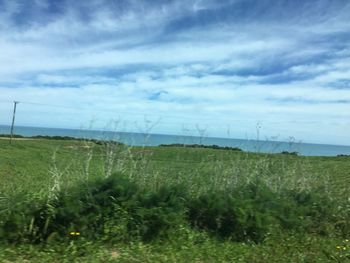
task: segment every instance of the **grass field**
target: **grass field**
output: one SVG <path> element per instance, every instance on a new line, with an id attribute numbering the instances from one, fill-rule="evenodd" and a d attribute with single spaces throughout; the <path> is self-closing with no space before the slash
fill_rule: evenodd
<path id="1" fill-rule="evenodd" d="M 350 188 L 350 157 L 305 157 L 282 154 L 268 154 L 198 148 L 170 147 L 129 147 L 112 143 L 98 144 L 91 142 L 67 140 L 17 140 L 12 145 L 5 139 L 0 141 L 0 222 L 2 242 L 0 246 L 0 261 L 7 262 L 208 262 L 350 262 Z M 72 231 L 79 231 L 79 236 L 71 235 Z"/>

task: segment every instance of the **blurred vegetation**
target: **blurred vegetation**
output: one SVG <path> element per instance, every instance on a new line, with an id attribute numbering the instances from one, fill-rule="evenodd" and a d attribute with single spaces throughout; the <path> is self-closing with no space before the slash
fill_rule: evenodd
<path id="1" fill-rule="evenodd" d="M 348 241 L 350 234 L 350 158 L 345 156 L 339 157 L 304 157 L 291 154 L 266 154 L 197 147 L 132 147 L 116 143 L 73 140 L 36 140 L 16 140 L 11 146 L 7 140 L 0 140 L 0 261 L 20 262 L 25 261 L 42 262 L 55 261 L 56 257 L 64 255 L 62 262 L 189 262 L 345 262 L 350 260 L 350 247 Z"/>
<path id="2" fill-rule="evenodd" d="M 197 148 L 203 148 L 210 149 L 225 150 L 241 151 L 243 150 L 237 147 L 232 147 L 224 146 L 212 145 L 194 144 L 181 144 L 177 143 L 175 144 L 162 144 L 158 146 L 163 147 L 180 147 Z"/>

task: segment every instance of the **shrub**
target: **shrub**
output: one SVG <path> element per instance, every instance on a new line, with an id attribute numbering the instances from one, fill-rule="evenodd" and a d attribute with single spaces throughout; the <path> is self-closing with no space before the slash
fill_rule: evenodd
<path id="1" fill-rule="evenodd" d="M 272 207 L 277 205 L 272 193 L 266 190 L 258 192 L 255 186 L 251 185 L 244 189 L 240 190 L 236 189 L 230 193 L 223 192 L 209 193 L 201 196 L 197 199 L 193 199 L 190 204 L 188 216 L 192 225 L 199 228 L 208 230 L 213 233 L 221 237 L 231 239 L 236 241 L 251 240 L 258 242 L 261 241 L 270 230 L 271 226 L 274 225 L 276 216 L 274 214 L 275 210 L 268 210 L 268 206 Z"/>
<path id="2" fill-rule="evenodd" d="M 120 175 L 115 175 L 105 179 L 100 179 L 81 186 L 63 190 L 55 201 L 50 204 L 50 206 L 44 205 L 32 211 L 27 211 L 27 216 L 31 216 L 35 218 L 35 228 L 39 230 L 40 235 L 35 240 L 47 239 L 51 236 L 56 235 L 63 237 L 69 235 L 70 232 L 79 232 L 85 237 L 91 239 L 97 238 L 127 240 L 134 238 L 140 238 L 143 240 L 150 240 L 160 235 L 166 235 L 166 232 L 177 225 L 184 222 L 184 205 L 185 195 L 182 187 L 164 187 L 155 192 L 148 193 L 144 190 L 140 190 L 138 186 Z M 11 226 L 16 233 L 19 232 L 19 228 L 12 227 L 10 218 L 4 226 L 4 232 L 9 233 L 7 225 Z M 16 226 L 27 225 L 22 219 Z M 18 241 L 6 236 L 7 241 Z"/>
<path id="3" fill-rule="evenodd" d="M 173 144 L 160 144 L 159 147 L 178 147 L 195 148 L 203 148 L 208 149 L 225 150 L 239 151 L 243 151 L 243 150 L 237 147 L 222 146 L 214 145 L 193 144 L 184 144 L 177 143 Z"/>
<path id="4" fill-rule="evenodd" d="M 294 151 L 292 152 L 286 151 L 282 151 L 281 154 L 289 155 L 298 156 L 299 153 Z"/>
<path id="5" fill-rule="evenodd" d="M 43 202 L 36 200 L 33 202 L 24 202 L 18 197 L 13 197 L 19 202 L 13 205 L 2 211 L 0 211 L 0 241 L 7 242 L 38 241 L 42 235 L 41 230 L 37 225 L 38 221 L 43 215 L 41 214 L 43 205 Z"/>
<path id="6" fill-rule="evenodd" d="M 275 192 L 268 187 L 259 179 L 228 190 L 212 190 L 204 193 L 198 197 L 190 196 L 185 185 L 164 186 L 152 191 L 147 191 L 120 174 L 116 174 L 110 177 L 93 181 L 71 188 L 61 190 L 56 199 L 49 202 L 40 201 L 26 202 L 20 202 L 2 212 L 0 219 L 0 238 L 5 241 L 12 242 L 28 241 L 35 242 L 51 239 L 55 236 L 63 238 L 68 236 L 70 232 L 78 232 L 87 239 L 98 239 L 118 241 L 129 241 L 135 239 L 149 241 L 158 238 L 167 238 L 183 226 L 191 226 L 195 229 L 201 229 L 219 237 L 236 241 L 250 240 L 260 243 L 273 229 L 281 229 L 314 233 L 325 235 L 331 234 L 336 230 L 340 230 L 343 235 L 349 234 L 349 211 L 348 203 L 342 204 L 342 213 L 337 213 L 337 205 L 329 199 L 323 189 L 316 189 L 312 192 L 305 192 L 292 190 Z"/>
<path id="7" fill-rule="evenodd" d="M 229 238 L 236 241 L 249 240 L 257 242 L 262 241 L 265 237 L 273 229 L 281 229 L 314 233 L 326 235 L 331 234 L 335 230 L 334 225 L 335 221 L 341 223 L 338 228 L 342 230 L 347 229 L 346 224 L 341 222 L 348 222 L 345 220 L 337 220 L 335 211 L 336 205 L 321 192 L 305 192 L 287 191 L 280 193 L 273 192 L 265 185 L 257 180 L 242 187 L 234 189 L 230 192 L 215 192 L 204 194 L 197 199 L 192 199 L 189 205 L 188 219 L 193 226 L 198 228 L 207 230 L 220 237 Z"/>
<path id="8" fill-rule="evenodd" d="M 185 219 L 185 211 L 186 191 L 184 187 L 180 186 L 170 186 L 160 188 L 158 191 L 149 194 L 142 192 L 138 197 L 138 206 L 131 211 L 134 219 L 132 228 L 139 232 L 139 236 L 144 240 L 148 241 L 158 236 L 166 236 L 168 230 L 173 229 L 184 223 Z"/>

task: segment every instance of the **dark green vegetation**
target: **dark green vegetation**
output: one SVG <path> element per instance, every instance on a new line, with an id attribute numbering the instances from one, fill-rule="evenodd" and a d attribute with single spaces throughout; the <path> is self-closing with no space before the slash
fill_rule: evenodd
<path id="1" fill-rule="evenodd" d="M 296 157 L 298 154 L 298 152 L 294 152 L 282 151 L 281 154 L 295 155 Z"/>
<path id="2" fill-rule="evenodd" d="M 11 137 L 19 139 L 37 139 L 54 140 L 58 140 L 63 141 L 67 140 L 71 141 L 90 142 L 101 145 L 106 144 L 114 144 L 121 145 L 122 143 L 116 141 L 106 140 L 89 139 L 72 137 L 70 136 L 54 136 L 40 135 L 28 136 L 24 136 L 16 134 L 15 134 Z M 12 136 L 9 134 L 0 134 L 0 138 L 9 138 Z"/>
<path id="3" fill-rule="evenodd" d="M 198 148 L 214 149 L 221 150 L 228 150 L 239 151 L 243 151 L 239 148 L 235 147 L 221 146 L 215 145 L 211 145 L 193 144 L 181 144 L 177 143 L 175 144 L 161 144 L 160 147 L 181 147 Z"/>
<path id="4" fill-rule="evenodd" d="M 19 140 L 10 145 L 7 140 L 0 140 L 0 254 L 0 261 L 65 262 L 77 261 L 85 262 L 261 262 L 350 262 L 350 245 L 347 240 L 350 236 L 350 157 L 301 157 L 290 154 L 258 154 L 218 149 L 179 147 L 130 147 L 113 143 L 98 143 L 89 141 L 36 139 L 38 140 Z"/>

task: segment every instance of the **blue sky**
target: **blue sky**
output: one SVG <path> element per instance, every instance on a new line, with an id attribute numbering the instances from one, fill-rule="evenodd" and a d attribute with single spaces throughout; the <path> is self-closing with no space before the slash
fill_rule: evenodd
<path id="1" fill-rule="evenodd" d="M 37 104 L 22 103 L 18 105 L 17 125 L 77 128 L 83 127 L 108 128 L 117 121 L 117 130 L 196 135 L 204 129 L 207 136 L 243 138 L 255 138 L 258 125 L 261 138 L 284 140 L 292 137 L 305 142 L 326 143 L 350 145 L 350 1 L 346 0 L 167 0 L 138 1 L 134 0 L 51 1 L 47 0 L 0 0 L 0 124 L 7 124 L 11 122 L 12 101 L 32 102 Z"/>

